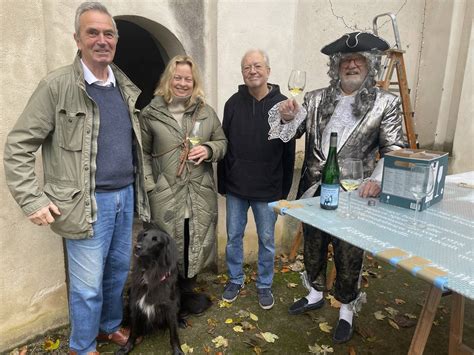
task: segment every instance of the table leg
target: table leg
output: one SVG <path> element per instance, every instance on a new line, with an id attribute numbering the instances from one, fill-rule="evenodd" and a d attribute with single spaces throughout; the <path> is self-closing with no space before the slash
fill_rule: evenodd
<path id="1" fill-rule="evenodd" d="M 474 354 L 474 351 L 464 344 L 462 342 L 463 335 L 464 313 L 464 297 L 454 292 L 451 297 L 452 297 L 452 306 L 450 324 L 449 349 L 449 354 L 452 355 L 457 354 L 455 355 L 461 354 L 463 355 Z"/>
<path id="2" fill-rule="evenodd" d="M 441 289 L 440 289 L 435 286 L 431 286 L 423 307 L 410 347 L 408 354 L 411 355 L 419 355 L 423 354 L 424 349 L 435 317 L 438 305 L 439 305 L 442 293 Z"/>
<path id="3" fill-rule="evenodd" d="M 300 222 L 297 228 L 297 229 L 292 246 L 289 256 L 289 260 L 290 262 L 294 262 L 300 246 L 302 241 L 303 237 L 302 223 Z"/>

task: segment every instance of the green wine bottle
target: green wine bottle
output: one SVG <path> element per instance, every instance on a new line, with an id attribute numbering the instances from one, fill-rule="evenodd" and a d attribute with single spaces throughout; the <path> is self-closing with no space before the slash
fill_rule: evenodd
<path id="1" fill-rule="evenodd" d="M 325 165 L 322 171 L 321 190 L 320 197 L 320 205 L 322 209 L 330 210 L 334 210 L 338 207 L 339 197 L 339 189 L 340 185 L 339 176 L 339 168 L 337 158 L 337 132 L 331 132 L 330 139 L 330 146 L 327 160 Z"/>

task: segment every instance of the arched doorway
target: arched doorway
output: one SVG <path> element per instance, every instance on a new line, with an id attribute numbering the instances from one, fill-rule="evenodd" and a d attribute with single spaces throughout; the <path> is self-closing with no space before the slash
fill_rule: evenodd
<path id="1" fill-rule="evenodd" d="M 115 18 L 117 25 L 119 34 L 119 38 L 114 63 L 129 76 L 130 79 L 140 88 L 142 92 L 136 104 L 137 109 L 141 109 L 147 105 L 153 97 L 153 93 L 161 75 L 169 59 L 177 54 L 185 54 L 184 50 L 182 46 L 175 36 L 167 29 L 161 25 L 145 18 L 134 16 L 119 16 Z"/>

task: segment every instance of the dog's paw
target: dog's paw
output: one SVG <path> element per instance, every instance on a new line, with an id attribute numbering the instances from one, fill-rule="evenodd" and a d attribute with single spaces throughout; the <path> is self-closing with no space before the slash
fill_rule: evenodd
<path id="1" fill-rule="evenodd" d="M 187 320 L 183 318 L 179 318 L 178 321 L 178 327 L 182 329 L 186 329 L 188 325 Z"/>

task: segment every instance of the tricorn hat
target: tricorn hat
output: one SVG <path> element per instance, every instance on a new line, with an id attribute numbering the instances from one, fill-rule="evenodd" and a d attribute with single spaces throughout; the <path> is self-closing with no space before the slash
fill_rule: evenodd
<path id="1" fill-rule="evenodd" d="M 337 53 L 345 53 L 360 52 L 376 50 L 381 51 L 385 51 L 390 47 L 388 43 L 383 39 L 371 33 L 365 32 L 352 32 L 344 35 L 340 38 L 333 42 L 323 47 L 321 50 L 322 54 L 331 55 Z"/>

